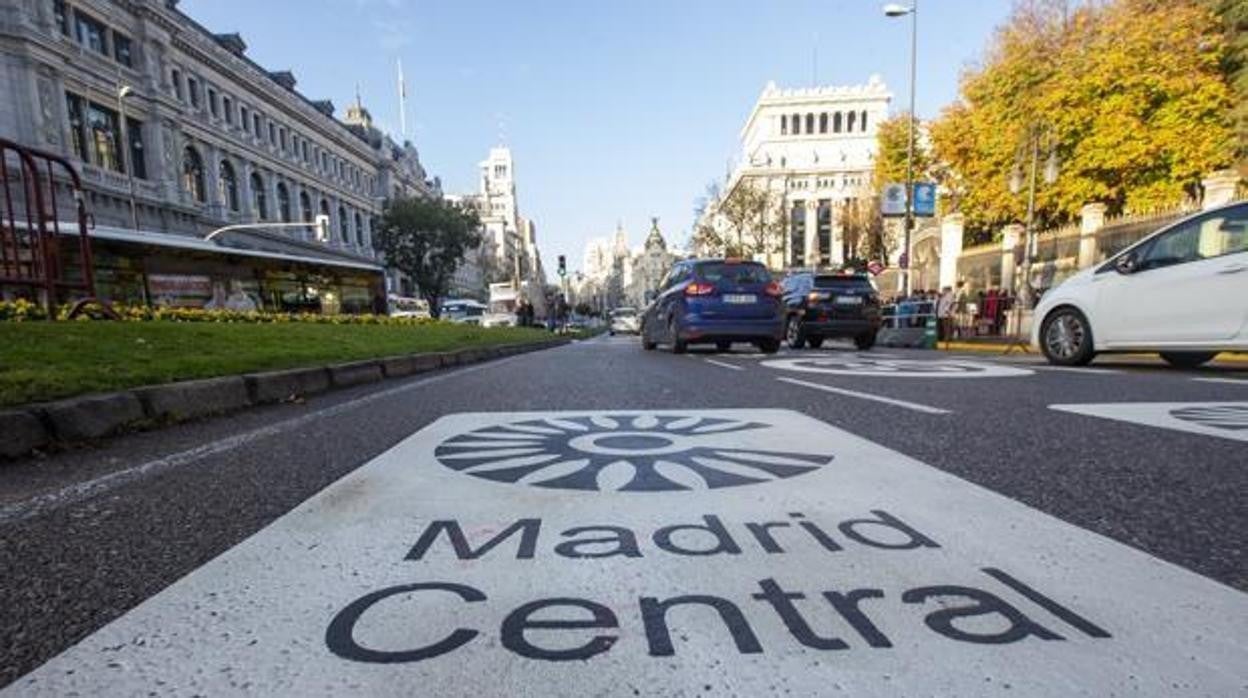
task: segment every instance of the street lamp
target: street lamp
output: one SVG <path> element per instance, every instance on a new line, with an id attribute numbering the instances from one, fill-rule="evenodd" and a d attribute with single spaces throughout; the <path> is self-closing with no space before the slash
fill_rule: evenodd
<path id="1" fill-rule="evenodd" d="M 908 295 L 910 290 L 911 240 L 914 221 L 914 183 L 913 168 L 915 137 L 915 94 L 917 59 L 917 10 L 918 0 L 912 0 L 910 7 L 894 3 L 886 4 L 883 8 L 884 15 L 892 19 L 909 15 L 911 19 L 911 47 L 909 111 L 906 189 L 906 210 L 904 226 L 903 248 L 907 264 L 902 276 L 902 296 Z"/>
<path id="2" fill-rule="evenodd" d="M 1035 213 L 1035 198 L 1041 146 L 1043 140 L 1048 151 L 1043 174 L 1044 182 L 1051 185 L 1057 180 L 1060 166 L 1056 147 L 1050 129 L 1042 124 L 1032 123 L 1027 126 L 1027 133 L 1024 147 L 1030 151 L 1029 173 L 1025 185 L 1022 167 L 1023 157 L 1017 157 L 1008 184 L 1011 193 L 1017 195 L 1027 186 L 1028 198 L 1024 234 L 1024 248 L 1021 273 L 1022 279 L 1014 306 L 1014 316 L 1016 339 L 1007 349 L 1006 354 L 1016 347 L 1026 350 L 1027 344 L 1022 335 L 1022 311 L 1024 307 L 1030 308 L 1034 305 L 1031 275 L 1031 265 L 1036 243 L 1034 227 Z"/>
<path id="3" fill-rule="evenodd" d="M 119 83 L 117 89 L 117 103 L 119 116 L 118 133 L 118 143 L 122 158 L 122 165 L 127 174 L 129 193 L 129 205 L 131 216 L 132 228 L 137 231 L 139 227 L 138 223 L 133 165 L 130 158 L 129 131 L 125 109 L 125 101 L 133 92 L 133 87 Z"/>

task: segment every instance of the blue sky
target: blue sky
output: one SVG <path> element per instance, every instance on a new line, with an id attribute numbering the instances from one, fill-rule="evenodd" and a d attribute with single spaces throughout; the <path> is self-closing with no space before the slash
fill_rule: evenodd
<path id="1" fill-rule="evenodd" d="M 331 98 L 341 114 L 359 86 L 366 106 L 386 129 L 398 132 L 395 62 L 401 57 L 408 84 L 408 127 L 429 172 L 441 176 L 446 192 L 474 191 L 477 164 L 501 138 L 514 150 L 521 212 L 537 222 L 539 246 L 552 273 L 557 254 L 567 254 L 572 268 L 580 265 L 585 239 L 611 232 L 621 220 L 639 245 L 655 214 L 669 242 L 682 242 L 691 224 L 694 202 L 712 179 L 721 177 L 738 148 L 737 133 L 766 81 L 793 87 L 810 85 L 816 74 L 822 84 L 858 84 L 878 72 L 894 92 L 894 111 L 907 103 L 909 20 L 886 19 L 874 0 L 436 0 L 182 0 L 181 9 L 214 32 L 240 31 L 254 60 L 271 69 L 292 69 L 300 91 L 314 99 Z M 979 58 L 992 30 L 1009 13 L 1010 0 L 923 0 L 919 28 L 918 113 L 927 118 L 955 98 L 959 71 Z"/>

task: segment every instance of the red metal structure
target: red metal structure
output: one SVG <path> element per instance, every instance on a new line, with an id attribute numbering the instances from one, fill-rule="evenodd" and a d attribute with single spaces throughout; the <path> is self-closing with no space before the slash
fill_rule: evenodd
<path id="1" fill-rule="evenodd" d="M 87 304 L 95 302 L 94 273 L 81 180 L 71 164 L 60 156 L 0 139 L 0 182 L 4 186 L 0 203 L 0 289 L 14 287 L 25 288 L 42 303 L 50 315 L 59 301 L 71 299 L 76 300 L 73 315 Z M 72 279 L 66 272 L 70 263 L 80 267 L 81 273 Z M 63 204 L 72 221 L 59 220 Z M 58 188 L 63 189 L 58 201 Z"/>

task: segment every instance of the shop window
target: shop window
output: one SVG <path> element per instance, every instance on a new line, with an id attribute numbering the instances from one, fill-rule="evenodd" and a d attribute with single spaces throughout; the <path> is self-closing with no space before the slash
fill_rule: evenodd
<path id="1" fill-rule="evenodd" d="M 279 210 L 279 217 L 282 222 L 291 222 L 291 211 L 289 193 L 287 186 L 283 183 L 277 183 L 277 195 Z"/>
<path id="2" fill-rule="evenodd" d="M 114 58 L 119 63 L 127 67 L 133 67 L 133 53 L 132 42 L 129 37 L 114 32 L 113 37 Z"/>
<path id="3" fill-rule="evenodd" d="M 198 151 L 188 145 L 184 150 L 183 155 L 182 169 L 183 189 L 190 194 L 193 200 L 198 203 L 203 203 L 205 199 L 205 191 L 203 163 Z"/>
<path id="4" fill-rule="evenodd" d="M 54 23 L 62 35 L 69 36 L 69 25 L 67 8 L 64 0 L 53 0 L 53 5 Z"/>
<path id="5" fill-rule="evenodd" d="M 88 103 L 87 112 L 87 125 L 90 136 L 91 160 L 94 164 L 114 171 L 123 172 L 124 168 L 121 163 L 119 122 L 117 113 L 94 103 Z"/>
<path id="6" fill-rule="evenodd" d="M 239 208 L 238 183 L 235 169 L 230 162 L 223 160 L 220 164 L 220 176 L 219 178 L 222 198 L 223 202 L 227 205 L 230 211 L 237 212 Z"/>
<path id="7" fill-rule="evenodd" d="M 81 45 L 105 56 L 109 56 L 107 41 L 107 29 L 103 23 L 76 10 L 74 14 L 76 39 Z"/>
<path id="8" fill-rule="evenodd" d="M 126 122 L 130 165 L 134 176 L 140 179 L 146 179 L 146 157 L 142 134 L 143 130 L 143 123 L 127 117 Z"/>
<path id="9" fill-rule="evenodd" d="M 69 122 L 72 151 L 76 157 L 83 161 L 89 161 L 85 137 L 85 102 L 82 97 L 71 93 L 66 93 L 67 107 Z"/>
<path id="10" fill-rule="evenodd" d="M 252 201 L 253 215 L 259 220 L 267 220 L 268 216 L 267 205 L 267 199 L 264 182 L 261 174 L 257 172 L 252 172 L 250 180 L 252 195 Z"/>

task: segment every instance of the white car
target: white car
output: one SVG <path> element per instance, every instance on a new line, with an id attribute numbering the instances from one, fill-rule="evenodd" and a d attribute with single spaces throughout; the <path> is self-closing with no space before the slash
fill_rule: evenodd
<path id="1" fill-rule="evenodd" d="M 487 313 L 481 317 L 481 325 L 484 327 L 514 327 L 518 326 L 518 319 L 516 315 L 512 313 Z"/>
<path id="2" fill-rule="evenodd" d="M 620 333 L 638 334 L 640 329 L 639 317 L 636 309 L 629 307 L 622 307 L 611 311 L 610 317 L 609 334 L 613 335 Z"/>
<path id="3" fill-rule="evenodd" d="M 1045 294 L 1035 310 L 1030 344 L 1039 348 L 1050 362 L 1061 365 L 1085 365 L 1098 353 L 1130 351 L 1158 352 L 1171 365 L 1190 368 L 1205 363 L 1221 351 L 1248 351 L 1248 202 L 1240 202 L 1190 216 L 1164 228 L 1097 265 L 1078 273 Z"/>

